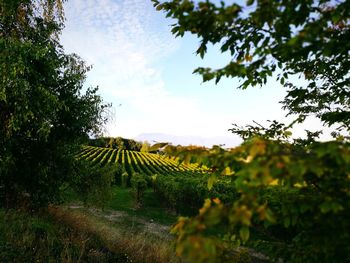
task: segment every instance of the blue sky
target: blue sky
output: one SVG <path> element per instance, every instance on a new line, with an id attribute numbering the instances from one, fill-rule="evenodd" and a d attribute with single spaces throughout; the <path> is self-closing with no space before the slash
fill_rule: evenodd
<path id="1" fill-rule="evenodd" d="M 113 103 L 110 122 L 106 127 L 106 136 L 121 136 L 131 138 L 143 133 L 162 133 L 187 136 L 196 135 L 207 137 L 218 136 L 231 136 L 227 130 L 235 123 L 240 125 L 249 124 L 254 120 L 262 123 L 269 118 L 281 121 L 288 121 L 278 102 L 283 99 L 285 91 L 273 78 L 262 88 L 236 89 L 239 82 L 235 79 L 225 79 L 216 86 L 214 82 L 202 83 L 200 76 L 191 74 L 197 66 L 222 66 L 229 61 L 229 56 L 221 54 L 215 47 L 210 48 L 207 57 L 203 60 L 195 55 L 199 40 L 189 34 L 182 38 L 175 38 L 170 32 L 172 20 L 166 19 L 164 13 L 155 11 L 150 0 L 70 0 L 65 4 L 66 24 L 61 40 L 67 52 L 77 53 L 94 68 L 88 73 L 87 85 L 98 86 L 105 101 Z M 301 135 L 304 127 L 314 130 L 321 127 L 317 120 L 310 120 L 305 126 L 296 128 L 293 132 L 296 136 Z"/>

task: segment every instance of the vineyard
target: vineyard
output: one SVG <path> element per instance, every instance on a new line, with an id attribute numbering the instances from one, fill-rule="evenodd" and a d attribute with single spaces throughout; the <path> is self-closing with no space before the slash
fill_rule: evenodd
<path id="1" fill-rule="evenodd" d="M 216 183 L 212 186 L 211 190 L 208 190 L 208 183 L 211 173 L 193 163 L 188 165 L 180 164 L 177 159 L 159 154 L 152 153 L 92 146 L 84 146 L 81 151 L 76 157 L 88 161 L 92 164 L 104 167 L 108 165 L 118 165 L 122 170 L 121 175 L 125 172 L 129 175 L 128 184 L 130 187 L 130 181 L 132 177 L 138 174 L 146 175 L 146 178 L 151 179 L 153 187 L 161 199 L 166 202 L 168 206 L 178 212 L 191 213 L 198 210 L 202 205 L 205 199 L 210 198 L 218 198 L 226 203 L 236 199 L 237 193 L 232 185 L 232 176 L 221 176 L 216 179 Z"/>
<path id="2" fill-rule="evenodd" d="M 84 146 L 81 152 L 76 157 L 80 159 L 84 159 L 93 163 L 94 164 L 104 166 L 108 164 L 110 165 L 117 164 L 121 165 L 126 172 L 130 175 L 136 173 L 145 174 L 151 176 L 156 174 L 163 175 L 188 175 L 188 176 L 201 174 L 205 171 L 198 168 L 198 166 L 194 164 L 186 165 L 178 163 L 176 159 L 169 158 L 163 155 L 145 152 L 140 152 L 136 151 L 115 149 L 102 147 L 88 146 Z"/>

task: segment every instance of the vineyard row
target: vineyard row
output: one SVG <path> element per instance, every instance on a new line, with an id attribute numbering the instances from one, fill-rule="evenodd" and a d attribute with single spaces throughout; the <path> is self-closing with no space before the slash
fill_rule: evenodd
<path id="1" fill-rule="evenodd" d="M 113 165 L 121 165 L 128 174 L 139 173 L 149 175 L 159 174 L 168 175 L 197 175 L 203 173 L 195 164 L 189 165 L 179 164 L 176 160 L 159 154 L 126 150 L 120 150 L 109 148 L 90 146 L 84 146 L 81 152 L 76 157 L 80 159 L 84 159 L 93 163 L 103 166 L 108 164 Z"/>

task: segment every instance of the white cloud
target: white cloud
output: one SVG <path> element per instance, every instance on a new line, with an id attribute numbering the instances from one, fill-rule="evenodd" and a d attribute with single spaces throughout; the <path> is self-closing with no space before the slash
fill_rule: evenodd
<path id="1" fill-rule="evenodd" d="M 133 137 L 141 133 L 155 132 L 179 135 L 190 135 L 217 136 L 228 135 L 227 129 L 231 127 L 232 121 L 242 125 L 252 122 L 251 120 L 263 121 L 270 118 L 274 119 L 285 120 L 284 114 L 277 103 L 284 96 L 273 90 L 262 90 L 250 89 L 243 91 L 224 92 L 221 96 L 217 91 L 209 92 L 210 98 L 205 99 L 203 87 L 198 87 L 198 97 L 194 97 L 174 95 L 168 88 L 161 71 L 155 64 L 161 59 L 169 57 L 179 48 L 181 40 L 175 39 L 171 34 L 168 26 L 171 22 L 164 19 L 164 14 L 155 11 L 150 0 L 70 0 L 65 4 L 66 26 L 62 36 L 62 41 L 67 51 L 77 53 L 89 64 L 93 64 L 93 70 L 89 73 L 87 81 L 89 85 L 98 85 L 106 101 L 111 102 L 115 105 L 116 120 L 108 126 L 109 134 Z M 219 61 L 215 56 L 212 61 Z M 300 128 L 295 133 L 301 133 Z M 312 128 L 317 124 L 311 123 Z M 184 55 L 183 60 L 188 58 Z"/>
<path id="2" fill-rule="evenodd" d="M 105 0 L 101 1 L 93 0 L 86 1 L 78 0 L 70 0 L 66 5 L 66 28 L 63 33 L 62 40 L 67 51 L 77 53 L 83 57 L 88 63 L 93 65 L 93 69 L 88 78 L 89 84 L 99 85 L 102 93 L 107 101 L 112 101 L 116 105 L 122 104 L 122 108 L 116 108 L 117 115 L 116 122 L 109 125 L 109 132 L 113 135 L 120 132 L 125 136 L 134 136 L 140 133 L 158 131 L 162 132 L 191 133 L 196 116 L 200 119 L 200 111 L 196 99 L 176 96 L 166 89 L 160 70 L 154 66 L 154 62 L 169 55 L 178 48 L 179 44 L 174 38 L 169 31 L 168 23 L 164 21 L 163 14 L 156 13 L 150 1 L 142 0 L 129 0 L 119 1 Z"/>

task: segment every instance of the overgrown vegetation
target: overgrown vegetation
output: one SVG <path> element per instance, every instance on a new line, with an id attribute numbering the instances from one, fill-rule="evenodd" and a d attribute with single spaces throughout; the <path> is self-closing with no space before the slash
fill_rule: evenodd
<path id="1" fill-rule="evenodd" d="M 14 210 L 5 211 L 0 209 L 0 261 L 3 262 L 99 262 L 127 262 L 127 257 L 123 254 L 118 254 L 107 249 L 98 236 L 76 228 L 71 228 L 62 221 L 58 221 L 47 215 L 47 213 L 39 215 L 28 215 L 28 213 Z"/>

